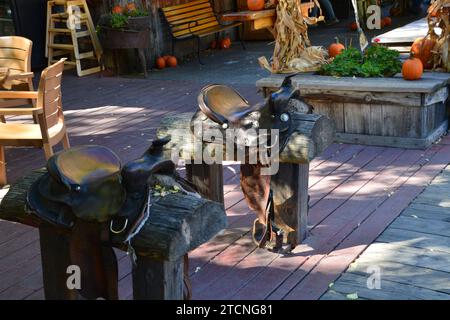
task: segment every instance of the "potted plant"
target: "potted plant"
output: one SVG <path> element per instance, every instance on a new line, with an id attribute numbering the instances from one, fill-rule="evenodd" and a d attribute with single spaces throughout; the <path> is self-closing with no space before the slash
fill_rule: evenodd
<path id="1" fill-rule="evenodd" d="M 143 30 L 149 29 L 149 15 L 147 11 L 143 9 L 139 6 L 133 1 L 128 1 L 125 5 L 117 4 L 111 8 L 111 13 L 102 15 L 100 19 L 98 24 L 100 33 L 104 29 L 112 28 L 119 31 L 130 30 L 138 31 Z"/>
<path id="2" fill-rule="evenodd" d="M 103 48 L 112 50 L 121 49 L 137 49 L 145 75 L 146 73 L 144 50 L 150 47 L 150 19 L 147 11 L 133 1 L 129 1 L 124 4 L 117 4 L 113 6 L 109 14 L 105 14 L 100 17 L 97 27 L 97 32 Z"/>

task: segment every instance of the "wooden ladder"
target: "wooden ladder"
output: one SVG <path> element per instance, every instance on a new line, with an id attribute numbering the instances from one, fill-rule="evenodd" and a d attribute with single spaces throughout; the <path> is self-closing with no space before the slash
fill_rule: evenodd
<path id="1" fill-rule="evenodd" d="M 50 65 L 58 61 L 61 56 L 65 56 L 68 58 L 65 63 L 68 67 L 76 67 L 78 76 L 84 76 L 101 71 L 101 63 L 102 49 L 87 5 L 85 0 L 74 0 L 72 1 L 60 0 L 47 1 L 47 21 L 46 44 L 46 57 L 48 57 L 48 64 Z M 80 53 L 80 47 L 79 40 L 84 39 L 84 45 L 90 49 Z M 62 40 L 62 42 L 57 42 L 57 40 Z M 84 66 L 86 62 L 89 66 Z"/>

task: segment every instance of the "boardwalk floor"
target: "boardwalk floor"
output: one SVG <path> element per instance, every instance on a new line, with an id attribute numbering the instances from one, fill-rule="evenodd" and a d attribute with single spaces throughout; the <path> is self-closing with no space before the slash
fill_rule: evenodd
<path id="1" fill-rule="evenodd" d="M 223 233 L 191 253 L 191 271 L 195 299 L 318 299 L 347 268 L 423 190 L 450 162 L 450 139 L 445 139 L 440 143 L 425 151 L 338 144 L 333 145 L 311 164 L 310 190 L 311 202 L 309 221 L 309 237 L 289 255 L 276 254 L 255 248 L 250 238 L 249 230 L 254 217 L 246 205 L 239 189 L 238 166 L 230 165 L 225 168 L 225 197 L 229 226 Z M 72 144 L 100 144 L 110 147 L 125 161 L 135 158 L 145 150 L 157 127 L 162 115 L 195 110 L 197 93 L 202 85 L 192 82 L 111 78 L 98 79 L 93 77 L 83 78 L 65 77 L 64 85 L 64 105 L 67 123 Z M 0 220 L 0 299 L 43 299 L 42 278 L 40 263 L 38 233 L 31 228 Z M 32 169 L 42 167 L 44 163 L 43 151 L 27 149 L 7 149 L 8 178 L 11 182 Z M 120 295 L 123 300 L 132 298 L 130 267 L 129 259 L 122 253 L 118 253 L 120 261 Z M 237 86 L 252 102 L 258 99 L 254 86 Z"/>
<path id="2" fill-rule="evenodd" d="M 331 287 L 320 299 L 347 299 L 351 298 L 368 299 L 433 299 L 450 300 L 450 166 L 448 166 L 401 214 L 364 252 Z M 375 288 L 375 283 L 373 279 L 379 279 L 379 286 Z"/>

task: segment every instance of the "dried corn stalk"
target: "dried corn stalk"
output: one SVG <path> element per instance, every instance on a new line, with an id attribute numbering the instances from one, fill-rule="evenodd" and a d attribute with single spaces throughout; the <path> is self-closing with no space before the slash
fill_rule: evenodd
<path id="1" fill-rule="evenodd" d="M 261 66 L 274 73 L 285 73 L 314 71 L 318 70 L 322 64 L 326 62 L 326 51 L 319 47 L 312 47 L 308 35 L 308 23 L 313 23 L 316 21 L 309 21 L 314 18 L 303 17 L 300 6 L 300 0 L 279 0 L 276 9 L 277 17 L 273 31 L 275 41 L 275 46 L 272 58 L 271 66 L 265 57 L 258 58 Z M 312 0 L 320 8 L 317 0 Z"/>
<path id="2" fill-rule="evenodd" d="M 450 0 L 433 0 L 428 10 L 428 15 L 427 17 L 429 29 L 427 36 L 429 39 L 436 41 L 436 43 L 432 50 L 433 58 L 433 69 L 443 71 L 450 72 L 449 48 L 450 22 Z M 442 30 L 439 37 L 436 32 L 438 28 Z"/>

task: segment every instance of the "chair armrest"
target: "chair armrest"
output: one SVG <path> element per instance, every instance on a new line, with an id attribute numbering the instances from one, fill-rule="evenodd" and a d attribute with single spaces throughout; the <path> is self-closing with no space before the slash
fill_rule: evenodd
<path id="1" fill-rule="evenodd" d="M 34 73 L 32 72 L 25 72 L 23 73 L 10 73 L 7 78 L 7 81 L 17 80 L 21 80 L 25 78 L 32 78 L 34 77 Z"/>
<path id="2" fill-rule="evenodd" d="M 41 108 L 0 108 L 0 115 L 31 115 L 29 114 L 35 115 L 43 113 L 43 109 Z"/>
<path id="3" fill-rule="evenodd" d="M 7 99 L 37 99 L 38 95 L 38 92 L 36 91 L 8 91 L 4 90 L 6 91 L 0 91 L 0 98 Z"/>

